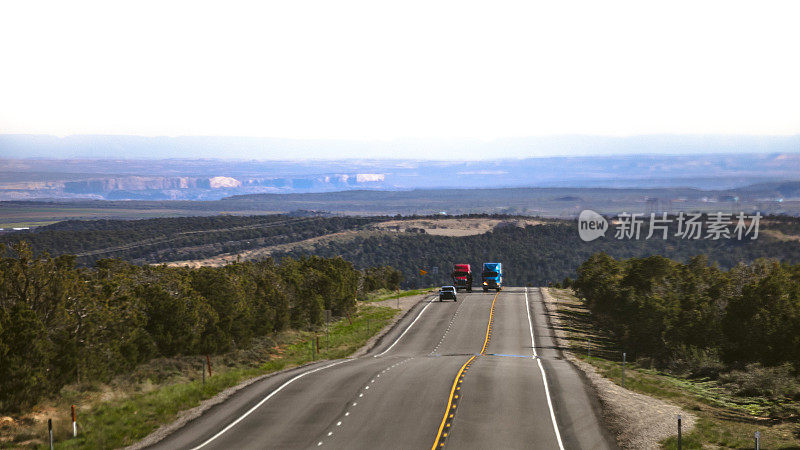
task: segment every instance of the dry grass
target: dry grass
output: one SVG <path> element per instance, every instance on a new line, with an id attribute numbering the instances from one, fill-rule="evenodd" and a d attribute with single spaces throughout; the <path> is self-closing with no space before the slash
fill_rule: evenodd
<path id="1" fill-rule="evenodd" d="M 759 232 L 780 241 L 800 241 L 800 236 L 796 235 L 792 235 L 786 234 L 779 230 L 771 229 L 764 229 Z"/>
<path id="2" fill-rule="evenodd" d="M 424 229 L 427 234 L 442 236 L 458 237 L 482 234 L 489 232 L 498 226 L 505 225 L 523 227 L 527 225 L 537 225 L 543 223 L 540 221 L 522 218 L 518 219 L 505 219 L 465 218 L 453 219 L 444 218 L 438 219 L 394 220 L 383 222 L 373 225 L 375 229 L 391 231 L 404 231 L 410 228 Z"/>
<path id="3" fill-rule="evenodd" d="M 169 266 L 202 267 L 202 266 L 217 267 L 239 260 L 245 261 L 250 260 L 264 259 L 277 252 L 290 251 L 296 249 L 312 249 L 315 245 L 325 244 L 334 241 L 346 242 L 354 239 L 359 236 L 365 237 L 376 233 L 354 230 L 339 232 L 311 238 L 304 240 L 243 251 L 238 253 L 227 253 L 207 258 L 195 260 L 177 261 L 166 263 Z"/>

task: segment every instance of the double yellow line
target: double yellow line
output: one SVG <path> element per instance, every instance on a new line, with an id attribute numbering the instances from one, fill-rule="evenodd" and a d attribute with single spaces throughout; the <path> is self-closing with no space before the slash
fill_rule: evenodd
<path id="1" fill-rule="evenodd" d="M 498 294 L 499 296 L 499 290 L 494 297 L 492 303 L 490 310 L 490 314 L 489 319 L 487 326 L 485 338 L 481 352 L 481 355 L 485 354 L 491 335 L 491 329 L 493 321 L 493 316 L 495 304 Z"/>
<path id="2" fill-rule="evenodd" d="M 457 392 L 460 392 L 460 385 L 463 381 L 465 373 L 477 355 L 473 355 L 469 360 L 462 365 L 457 374 L 452 385 L 447 405 L 445 409 L 443 418 L 441 423 L 435 440 L 431 450 L 435 450 L 444 446 L 444 441 L 449 434 L 449 430 L 457 408 L 457 401 L 460 396 Z M 483 355 L 487 349 L 491 334 L 491 329 L 493 321 L 493 316 L 495 304 L 499 292 L 497 292 L 493 299 L 490 310 L 490 314 L 483 346 L 480 354 Z"/>

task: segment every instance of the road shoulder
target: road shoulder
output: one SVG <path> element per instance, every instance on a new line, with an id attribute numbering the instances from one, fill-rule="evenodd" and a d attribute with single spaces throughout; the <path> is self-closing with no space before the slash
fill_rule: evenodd
<path id="1" fill-rule="evenodd" d="M 694 427 L 696 420 L 695 416 L 679 407 L 654 398 L 625 389 L 599 374 L 593 366 L 574 356 L 569 349 L 570 345 L 558 314 L 559 304 L 546 288 L 540 288 L 551 321 L 558 347 L 563 349 L 564 357 L 583 372 L 599 399 L 603 412 L 603 419 L 609 429 L 616 437 L 618 445 L 624 449 L 660 449 L 659 442 L 677 433 L 676 419 L 678 414 L 682 415 L 683 425 L 683 432 L 688 434 Z"/>
<path id="2" fill-rule="evenodd" d="M 139 450 L 155 445 L 171 434 L 176 432 L 214 407 L 221 404 L 242 390 L 259 382 L 290 373 L 300 373 L 314 366 L 320 365 L 328 360 L 318 360 L 293 367 L 247 379 L 238 385 L 227 388 L 212 398 L 204 400 L 197 406 L 181 412 L 176 420 L 168 424 L 163 425 L 139 441 L 124 448 L 128 450 Z M 399 305 L 399 311 L 391 321 L 367 341 L 364 345 L 348 357 L 357 358 L 365 355 L 381 342 L 382 338 L 399 324 L 402 320 L 408 316 L 423 299 L 430 297 L 429 293 L 400 298 Z M 398 303 L 395 299 L 368 303 L 369 305 L 396 307 Z"/>
<path id="3" fill-rule="evenodd" d="M 399 300 L 395 299 L 389 299 L 376 302 L 369 302 L 370 305 L 383 306 L 399 309 L 399 313 L 379 332 L 373 336 L 359 349 L 350 356 L 354 359 L 365 355 L 382 342 L 383 338 L 397 326 L 397 324 L 403 320 L 411 314 L 412 310 L 424 300 L 431 297 L 433 294 L 428 293 L 405 297 L 400 297 Z"/>

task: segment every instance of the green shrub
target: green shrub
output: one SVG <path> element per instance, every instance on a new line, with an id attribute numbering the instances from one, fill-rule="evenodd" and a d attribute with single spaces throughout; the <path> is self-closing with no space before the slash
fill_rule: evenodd
<path id="1" fill-rule="evenodd" d="M 789 363 L 800 369 L 800 265 L 791 265 L 767 259 L 758 259 L 749 264 L 740 264 L 727 271 L 722 270 L 700 255 L 684 263 L 656 256 L 618 260 L 600 252 L 590 258 L 577 269 L 579 275 L 573 284 L 598 325 L 609 330 L 629 356 L 638 361 L 649 358 L 655 366 L 681 375 L 715 378 L 725 368 L 736 368 L 751 363 L 759 363 L 763 366 L 747 366 L 751 370 L 774 378 L 777 384 L 761 387 L 747 381 L 748 373 L 733 373 L 727 379 L 739 385 L 742 392 L 770 392 L 774 395 L 788 385 L 780 380 L 788 369 L 780 364 Z M 770 371 L 762 367 L 782 367 Z"/>
<path id="2" fill-rule="evenodd" d="M 713 349 L 704 349 L 691 346 L 680 346 L 674 353 L 667 367 L 670 372 L 682 376 L 688 376 L 694 378 L 707 378 L 716 379 L 726 369 L 725 365 L 720 359 L 717 351 Z"/>
<path id="3" fill-rule="evenodd" d="M 748 396 L 761 396 L 776 399 L 783 397 L 797 397 L 800 393 L 800 380 L 794 375 L 792 365 L 788 363 L 774 367 L 764 367 L 758 363 L 747 364 L 745 370 L 737 370 L 721 375 L 720 380 L 739 395 Z"/>

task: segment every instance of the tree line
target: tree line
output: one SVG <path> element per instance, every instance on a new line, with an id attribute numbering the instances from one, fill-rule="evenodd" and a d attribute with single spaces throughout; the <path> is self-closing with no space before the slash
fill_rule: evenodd
<path id="1" fill-rule="evenodd" d="M 342 258 L 311 257 L 285 260 L 278 264 L 271 260 L 236 263 L 220 267 L 187 268 L 159 266 L 140 266 L 117 260 L 101 259 L 92 268 L 76 267 L 74 256 L 35 255 L 27 243 L 20 243 L 8 248 L 0 247 L 0 410 L 17 411 L 27 408 L 49 393 L 57 392 L 65 384 L 87 381 L 105 381 L 155 357 L 219 353 L 246 346 L 251 339 L 290 328 L 307 329 L 321 326 L 326 308 L 335 316 L 347 316 L 354 313 L 359 289 L 396 289 L 400 281 L 400 273 L 390 268 L 376 268 L 361 272 Z"/>
<path id="2" fill-rule="evenodd" d="M 731 268 L 741 261 L 750 262 L 761 256 L 772 256 L 788 262 L 800 262 L 800 241 L 780 239 L 780 234 L 793 235 L 800 233 L 800 218 L 772 216 L 763 219 L 761 236 L 755 241 L 658 239 L 617 240 L 608 232 L 606 237 L 588 243 L 579 240 L 576 221 L 545 221 L 545 224 L 523 228 L 510 226 L 500 227 L 487 234 L 459 237 L 440 236 L 417 233 L 379 234 L 344 240 L 333 240 L 313 247 L 274 254 L 276 258 L 315 255 L 326 257 L 342 256 L 359 268 L 389 265 L 403 271 L 405 288 L 450 283 L 449 274 L 453 263 L 469 263 L 479 267 L 482 262 L 497 261 L 504 263 L 507 284 L 527 284 L 544 285 L 576 275 L 576 268 L 591 255 L 603 251 L 616 258 L 627 258 L 658 254 L 684 262 L 696 254 L 704 254 L 724 268 Z M 288 215 L 262 216 L 223 216 L 128 220 L 65 221 L 29 232 L 0 235 L 0 243 L 11 244 L 21 239 L 29 240 L 35 253 L 47 252 L 51 255 L 78 254 L 76 265 L 89 266 L 102 259 L 116 258 L 139 264 L 203 258 L 279 244 L 286 244 L 342 231 L 360 229 L 390 218 L 386 217 L 296 217 Z M 518 217 L 486 214 L 448 217 L 504 219 Z M 440 216 L 412 216 L 405 218 L 435 220 Z M 429 273 L 420 276 L 419 269 L 424 269 Z M 670 235 L 677 232 L 673 225 Z"/>
<path id="3" fill-rule="evenodd" d="M 398 233 L 393 235 L 359 236 L 351 240 L 332 241 L 310 248 L 301 248 L 272 255 L 277 259 L 284 257 L 296 258 L 311 255 L 327 257 L 341 256 L 359 268 L 389 265 L 402 271 L 404 277 L 403 288 L 447 284 L 451 282 L 449 275 L 454 263 L 468 263 L 478 270 L 483 262 L 503 262 L 505 283 L 509 285 L 547 285 L 576 275 L 576 269 L 594 253 L 604 252 L 616 258 L 625 258 L 659 255 L 685 262 L 699 254 L 708 255 L 709 260 L 724 268 L 731 268 L 742 262 L 751 262 L 760 257 L 773 257 L 787 262 L 800 263 L 800 242 L 793 240 L 780 240 L 764 232 L 755 240 L 682 240 L 678 239 L 624 240 L 613 239 L 611 232 L 607 237 L 590 242 L 583 242 L 578 235 L 576 222 L 558 221 L 523 228 L 514 226 L 499 227 L 488 233 L 470 236 L 456 237 L 411 233 Z M 800 219 L 770 217 L 768 223 L 762 224 L 762 230 L 784 229 L 787 235 L 795 228 L 800 229 Z M 425 269 L 427 274 L 420 275 L 420 269 Z M 677 231 L 672 227 L 670 233 Z"/>
<path id="4" fill-rule="evenodd" d="M 578 269 L 578 277 L 571 284 L 588 307 L 597 323 L 616 337 L 631 358 L 650 358 L 657 366 L 669 368 L 683 365 L 696 375 L 716 375 L 722 369 L 741 369 L 752 363 L 768 366 L 793 365 L 795 371 L 800 370 L 800 264 L 783 263 L 768 259 L 758 259 L 749 264 L 740 263 L 727 270 L 710 263 L 705 256 L 697 256 L 684 263 L 657 256 L 617 260 L 604 253 L 598 253 L 587 259 Z"/>

